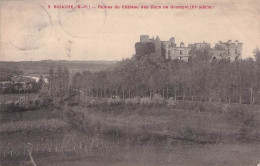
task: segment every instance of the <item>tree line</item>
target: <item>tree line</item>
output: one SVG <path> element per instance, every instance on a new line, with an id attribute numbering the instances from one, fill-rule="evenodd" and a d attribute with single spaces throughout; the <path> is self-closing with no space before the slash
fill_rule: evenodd
<path id="1" fill-rule="evenodd" d="M 128 98 L 138 96 L 151 96 L 154 94 L 159 94 L 165 98 L 173 97 L 176 98 L 180 96 L 184 98 L 189 96 L 200 97 L 206 96 L 218 100 L 246 103 L 252 102 L 253 96 L 257 95 L 260 89 L 260 52 L 258 48 L 253 51 L 255 59 L 249 58 L 242 60 L 237 60 L 233 62 L 227 59 L 219 59 L 221 60 L 212 59 L 212 54 L 209 48 L 204 48 L 194 51 L 188 62 L 176 59 L 177 60 L 169 60 L 152 53 L 142 56 L 135 55 L 128 59 L 125 59 L 117 63 L 116 66 L 105 71 L 95 72 L 85 71 L 81 73 L 77 73 L 73 76 L 71 86 L 72 89 L 84 92 L 86 95 L 96 97 L 109 97 L 118 96 L 124 98 Z"/>
<path id="2" fill-rule="evenodd" d="M 65 98 L 69 95 L 70 87 L 70 83 L 69 72 L 68 68 L 62 68 L 60 65 L 56 70 L 51 67 L 49 71 L 49 73 L 48 84 L 44 84 L 40 92 L 40 97 L 45 97 L 49 98 L 54 101 L 58 101 L 61 103 L 63 102 Z"/>

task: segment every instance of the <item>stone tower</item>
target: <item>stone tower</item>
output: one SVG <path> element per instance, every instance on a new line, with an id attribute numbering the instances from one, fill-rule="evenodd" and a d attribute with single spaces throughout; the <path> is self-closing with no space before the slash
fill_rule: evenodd
<path id="1" fill-rule="evenodd" d="M 150 40 L 149 35 L 141 35 L 140 37 L 140 41 L 141 43 L 145 43 L 150 42 Z"/>
<path id="2" fill-rule="evenodd" d="M 175 40 L 174 36 L 173 38 L 172 36 L 170 39 L 170 46 L 168 47 L 176 47 Z"/>
<path id="3" fill-rule="evenodd" d="M 157 36 L 155 42 L 155 52 L 157 56 L 161 56 L 162 54 L 162 46 L 160 38 Z"/>
<path id="4" fill-rule="evenodd" d="M 242 47 L 243 43 L 239 43 L 237 40 L 234 42 L 233 42 L 230 40 L 226 42 L 221 42 L 221 41 L 215 45 L 215 53 L 214 57 L 218 59 L 224 59 L 222 58 L 229 59 L 232 61 L 239 59 L 242 59 Z"/>

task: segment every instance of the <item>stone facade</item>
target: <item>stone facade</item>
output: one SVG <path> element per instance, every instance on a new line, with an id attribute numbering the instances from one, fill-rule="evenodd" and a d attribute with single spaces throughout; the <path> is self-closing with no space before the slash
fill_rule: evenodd
<path id="1" fill-rule="evenodd" d="M 221 42 L 216 43 L 215 47 L 213 51 L 214 52 L 213 59 L 231 59 L 229 60 L 233 61 L 237 59 L 242 59 L 242 47 L 243 43 L 239 43 L 238 41 L 233 42 L 230 40 L 226 42 Z"/>
<path id="2" fill-rule="evenodd" d="M 189 47 L 185 47 L 185 44 L 182 42 L 181 41 L 179 48 L 175 42 L 174 38 L 171 38 L 170 41 L 164 41 L 162 44 L 162 48 L 164 53 L 164 57 L 167 59 L 181 59 L 185 61 L 188 61 L 188 59 L 191 55 L 190 52 L 191 48 Z"/>
<path id="3" fill-rule="evenodd" d="M 154 42 L 154 38 L 150 39 L 149 36 L 150 35 L 141 35 L 140 38 L 140 42 L 143 43 Z"/>
<path id="4" fill-rule="evenodd" d="M 152 38 L 151 38 L 147 35 L 141 35 L 140 38 L 140 42 L 139 42 L 135 44 L 136 54 L 139 55 L 145 55 L 151 53 L 156 53 L 156 55 L 165 57 L 167 59 L 181 59 L 185 61 L 188 61 L 189 57 L 193 54 L 191 54 L 192 50 L 201 49 L 206 49 L 206 48 L 210 49 L 213 53 L 213 59 L 222 59 L 224 58 L 229 59 L 232 61 L 243 58 L 242 57 L 242 43 L 237 42 L 236 40 L 234 44 L 230 41 L 226 42 L 221 42 L 217 43 L 213 49 L 211 49 L 211 45 L 208 43 L 204 42 L 200 43 L 196 43 L 190 44 L 187 47 L 182 41 L 178 47 L 176 43 L 175 42 L 175 38 L 173 37 L 168 40 L 170 41 L 161 41 L 159 37 L 157 35 L 156 39 Z"/>
<path id="5" fill-rule="evenodd" d="M 189 44 L 189 47 L 196 49 L 210 48 L 211 48 L 211 45 L 210 44 L 205 42 L 204 40 L 202 43 L 199 43 Z"/>
<path id="6" fill-rule="evenodd" d="M 141 35 L 140 38 L 140 42 L 139 42 L 135 44 L 136 54 L 144 55 L 146 53 L 152 53 L 152 52 L 156 53 L 156 55 L 165 57 L 167 59 L 181 59 L 185 61 L 188 61 L 188 59 L 191 55 L 190 53 L 191 47 L 185 47 L 185 45 L 182 41 L 178 47 L 176 43 L 175 42 L 175 38 L 173 37 L 168 41 L 161 41 L 159 37 L 157 35 L 156 39 L 152 38 L 148 38 L 150 37 L 147 35 Z M 147 45 L 149 45 L 149 49 L 148 50 Z"/>

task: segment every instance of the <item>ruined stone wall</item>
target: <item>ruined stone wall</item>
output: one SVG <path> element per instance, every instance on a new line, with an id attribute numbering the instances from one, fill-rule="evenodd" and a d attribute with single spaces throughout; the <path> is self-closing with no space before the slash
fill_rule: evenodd
<path id="1" fill-rule="evenodd" d="M 219 59 L 225 58 L 227 59 L 231 59 L 229 60 L 233 61 L 237 59 L 241 59 L 242 57 L 242 43 L 234 43 L 230 42 L 226 42 L 224 43 L 217 43 L 214 49 L 215 49 L 215 57 Z"/>
<path id="2" fill-rule="evenodd" d="M 150 42 L 150 39 L 148 35 L 141 35 L 140 37 L 140 41 L 141 43 L 145 43 Z"/>
<path id="3" fill-rule="evenodd" d="M 155 41 L 155 52 L 157 56 L 162 56 L 162 44 L 160 39 L 159 38 L 158 36 Z"/>
<path id="4" fill-rule="evenodd" d="M 148 35 L 141 35 L 140 38 L 140 42 L 136 43 L 135 47 L 137 56 L 138 55 L 146 55 L 151 53 L 155 53 L 158 56 L 162 56 L 166 58 L 167 59 L 184 59 L 189 60 L 187 59 L 191 56 L 191 52 L 192 52 L 197 49 L 211 48 L 210 44 L 205 42 L 199 43 L 190 44 L 186 48 L 183 42 L 181 42 L 179 47 L 176 45 L 174 36 L 168 40 L 170 41 L 161 41 L 159 37 L 155 37 L 157 39 L 151 38 L 150 39 Z M 213 58 L 219 59 L 223 59 L 223 58 L 232 60 L 233 61 L 236 59 L 241 59 L 242 57 L 242 43 L 238 43 L 238 41 L 233 42 L 232 43 L 230 39 L 228 42 L 220 42 L 216 44 L 215 48 L 211 49 L 211 50 L 213 54 Z"/>
<path id="5" fill-rule="evenodd" d="M 154 53 L 155 51 L 155 43 L 151 42 L 145 43 L 139 42 L 135 44 L 136 55 L 138 55 L 142 56 L 147 55 L 151 53 Z"/>
<path id="6" fill-rule="evenodd" d="M 184 57 L 188 57 L 190 56 L 189 52 L 190 53 L 191 48 L 187 47 L 178 47 L 174 48 L 169 48 L 168 55 L 169 53 L 169 58 L 172 59 L 181 59 Z M 185 59 L 187 59 L 187 58 L 183 58 Z"/>

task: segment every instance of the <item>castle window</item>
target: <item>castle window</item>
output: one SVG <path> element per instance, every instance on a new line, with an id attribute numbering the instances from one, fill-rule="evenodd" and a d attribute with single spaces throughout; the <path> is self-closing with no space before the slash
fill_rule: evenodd
<path id="1" fill-rule="evenodd" d="M 228 49 L 228 54 L 230 54 L 230 49 Z"/>
<path id="2" fill-rule="evenodd" d="M 235 54 L 237 54 L 238 53 L 236 48 L 235 50 Z"/>
<path id="3" fill-rule="evenodd" d="M 180 54 L 181 56 L 183 52 L 181 51 L 183 50 L 180 50 Z"/>

